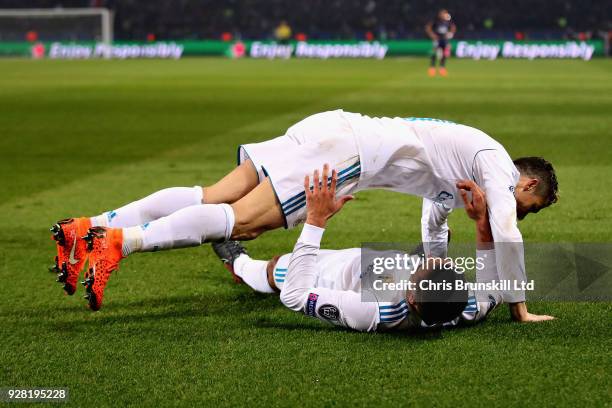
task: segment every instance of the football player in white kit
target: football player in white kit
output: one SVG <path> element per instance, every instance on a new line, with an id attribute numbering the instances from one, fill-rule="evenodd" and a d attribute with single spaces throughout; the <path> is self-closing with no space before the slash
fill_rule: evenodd
<path id="1" fill-rule="evenodd" d="M 466 292 L 463 299 L 459 294 L 450 302 L 424 302 L 419 300 L 418 290 L 397 291 L 391 292 L 391 296 L 380 296 L 371 288 L 367 289 L 362 286 L 363 267 L 361 249 L 327 250 L 319 249 L 326 222 L 342 205 L 330 190 L 334 190 L 334 182 L 328 187 L 323 184 L 319 190 L 316 173 L 313 191 L 306 190 L 307 210 L 306 223 L 292 253 L 264 261 L 251 259 L 238 241 L 228 241 L 213 244 L 213 248 L 237 282 L 244 282 L 256 291 L 267 293 L 279 292 L 282 303 L 291 309 L 333 324 L 360 331 L 410 330 L 437 327 L 450 327 L 482 321 L 501 301 L 500 293 L 493 291 Z M 498 280 L 493 246 L 493 239 L 488 219 L 485 195 L 473 181 L 466 181 L 461 184 L 465 190 L 471 191 L 472 197 L 468 200 L 467 194 L 462 195 L 468 215 L 475 221 L 477 248 L 476 257 L 482 260 L 481 268 L 477 269 L 476 280 L 479 284 Z M 423 274 L 423 267 L 410 278 L 416 283 L 421 279 L 441 281 L 445 278 L 451 280 L 456 277 L 454 271 L 435 277 L 431 274 Z"/>
<path id="2" fill-rule="evenodd" d="M 458 196 L 457 181 L 474 180 L 486 193 L 491 228 L 496 244 L 497 273 L 503 280 L 522 282 L 526 280 L 521 234 L 516 221 L 557 201 L 557 180 L 552 165 L 542 158 L 532 157 L 512 161 L 503 146 L 478 129 L 442 120 L 417 118 L 378 118 L 337 110 L 313 115 L 290 127 L 285 135 L 263 142 L 239 146 L 237 167 L 215 184 L 205 187 L 175 187 L 163 190 L 114 210 L 92 217 L 70 218 L 57 223 L 52 229 L 58 252 L 54 269 L 67 292 L 72 294 L 80 271 L 88 258 L 90 265 L 84 282 L 90 309 L 100 309 L 106 283 L 123 258 L 133 253 L 196 246 L 207 242 L 253 239 L 266 231 L 282 227 L 291 228 L 305 221 L 305 194 L 302 184 L 305 174 L 328 162 L 338 177 L 338 194 L 342 196 L 369 189 L 385 189 L 423 197 L 422 238 L 429 256 L 445 256 L 448 231 L 447 218 L 452 209 L 464 205 Z M 537 321 L 549 318 L 528 313 L 523 289 L 502 292 L 503 301 L 510 305 L 512 317 L 519 321 Z M 87 239 L 80 239 L 84 232 Z"/>

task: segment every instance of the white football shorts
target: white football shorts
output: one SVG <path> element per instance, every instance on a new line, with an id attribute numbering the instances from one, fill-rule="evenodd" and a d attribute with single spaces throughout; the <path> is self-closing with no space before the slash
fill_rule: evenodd
<path id="1" fill-rule="evenodd" d="M 321 170 L 326 163 L 338 172 L 337 196 L 353 193 L 357 188 L 361 172 L 361 165 L 358 149 L 352 127 L 344 117 L 340 109 L 316 114 L 306 118 L 289 128 L 285 135 L 264 142 L 241 145 L 238 150 L 238 165 L 250 158 L 257 171 L 260 182 L 269 176 L 285 219 L 285 228 L 292 228 L 305 221 L 306 215 L 304 185 L 304 176 L 311 175 L 315 169 Z"/>

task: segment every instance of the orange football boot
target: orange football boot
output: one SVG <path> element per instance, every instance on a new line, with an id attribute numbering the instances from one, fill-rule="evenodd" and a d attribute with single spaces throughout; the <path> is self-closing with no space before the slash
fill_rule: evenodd
<path id="1" fill-rule="evenodd" d="M 442 67 L 440 69 L 439 67 L 439 72 L 440 76 L 446 77 L 448 74 L 448 72 L 446 68 Z"/>
<path id="2" fill-rule="evenodd" d="M 76 290 L 77 283 L 80 272 L 83 268 L 88 257 L 86 249 L 86 243 L 82 238 L 91 226 L 91 222 L 89 218 L 84 217 L 61 220 L 51 227 L 52 239 L 56 241 L 57 256 L 55 258 L 55 264 L 49 271 L 57 273 L 57 281 L 64 284 L 64 291 L 69 295 L 73 295 Z"/>
<path id="3" fill-rule="evenodd" d="M 83 237 L 87 244 L 87 249 L 89 253 L 89 268 L 82 283 L 86 288 L 86 295 L 84 296 L 88 301 L 89 308 L 95 311 L 100 310 L 104 295 L 104 290 L 111 274 L 118 269 L 120 260 L 124 258 L 122 254 L 123 233 L 121 228 L 92 227 L 88 230 L 87 234 Z"/>
<path id="4" fill-rule="evenodd" d="M 430 67 L 428 70 L 428 74 L 430 77 L 434 77 L 436 74 L 436 68 L 434 67 Z"/>

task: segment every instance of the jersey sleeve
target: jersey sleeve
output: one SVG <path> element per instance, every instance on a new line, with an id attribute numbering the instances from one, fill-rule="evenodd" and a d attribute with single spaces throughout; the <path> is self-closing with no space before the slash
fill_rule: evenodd
<path id="1" fill-rule="evenodd" d="M 501 164 L 508 162 L 508 158 L 495 149 L 481 152 L 476 156 L 474 170 L 477 177 L 476 181 L 484 191 L 486 195 L 490 225 L 495 244 L 497 271 L 500 279 L 509 281 L 512 289 L 516 283 L 524 282 L 526 278 L 523 243 L 522 237 L 517 224 L 516 201 L 514 195 L 516 180 L 510 165 L 506 166 Z M 518 289 L 514 290 L 509 289 L 500 294 L 505 303 L 525 302 L 525 291 Z"/>
<path id="2" fill-rule="evenodd" d="M 449 230 L 448 226 L 447 219 L 452 209 L 424 197 L 422 207 L 421 232 L 424 249 L 426 255 L 436 257 L 447 257 L 448 235 Z"/>
<path id="3" fill-rule="evenodd" d="M 362 302 L 361 294 L 356 292 L 336 290 L 315 287 L 317 278 L 316 263 L 322 236 L 324 229 L 305 224 L 290 259 L 284 284 L 280 297 L 283 304 L 294 311 L 300 311 L 309 316 L 337 325 L 361 331 L 375 331 L 379 318 L 377 302 Z"/>
<path id="4" fill-rule="evenodd" d="M 325 288 L 310 288 L 306 296 L 306 300 L 303 311 L 307 316 L 313 317 L 332 324 L 360 331 L 370 332 L 376 330 L 379 322 L 379 310 L 377 302 L 364 302 L 359 292 L 336 290 Z"/>

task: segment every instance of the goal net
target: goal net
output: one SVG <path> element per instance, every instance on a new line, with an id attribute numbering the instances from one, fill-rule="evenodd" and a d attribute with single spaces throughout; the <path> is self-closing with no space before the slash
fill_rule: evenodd
<path id="1" fill-rule="evenodd" d="M 38 41 L 45 42 L 59 41 L 66 42 L 76 42 L 80 41 L 99 42 L 110 45 L 113 40 L 112 13 L 106 8 L 53 8 L 51 9 L 0 9 L 0 42 L 21 42 L 25 41 L 34 42 Z"/>

